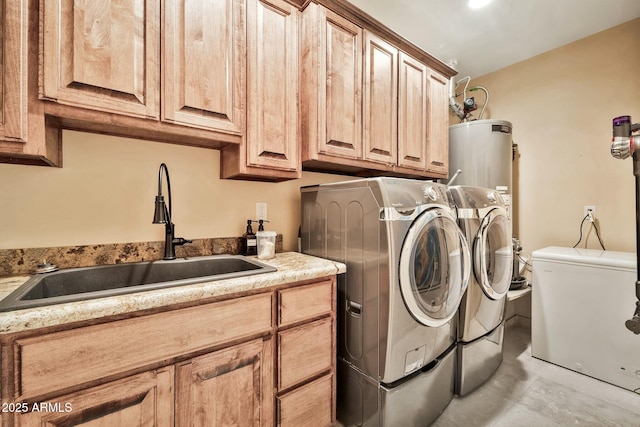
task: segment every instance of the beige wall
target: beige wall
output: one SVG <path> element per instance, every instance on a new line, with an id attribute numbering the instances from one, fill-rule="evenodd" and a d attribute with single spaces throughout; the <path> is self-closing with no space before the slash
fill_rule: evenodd
<path id="1" fill-rule="evenodd" d="M 635 252 L 635 232 L 634 179 L 631 160 L 615 160 L 609 153 L 612 134 L 611 121 L 616 116 L 631 115 L 634 122 L 640 122 L 640 18 L 476 79 L 470 83 L 485 86 L 490 91 L 490 100 L 484 118 L 507 120 L 513 122 L 513 140 L 518 144 L 520 155 L 514 168 L 515 222 L 514 234 L 519 237 L 526 253 L 549 245 L 572 246 L 577 242 L 584 205 L 596 205 L 598 222 L 606 249 Z M 600 248 L 594 232 L 588 235 L 588 248 Z M 482 92 L 474 92 L 479 106 L 485 101 Z M 590 228 L 585 224 L 585 232 Z"/>
<path id="2" fill-rule="evenodd" d="M 255 217 L 255 202 L 268 202 L 268 228 L 283 234 L 285 250 L 297 250 L 297 233 L 300 222 L 300 186 L 347 179 L 343 176 L 304 172 L 303 179 L 280 183 L 262 183 L 219 179 L 219 151 L 64 130 L 63 137 L 64 168 L 0 164 L 0 249 L 8 249 L 125 242 L 160 241 L 164 239 L 164 226 L 152 224 L 159 164 L 165 162 L 169 168 L 173 198 L 173 218 L 178 236 L 188 238 L 225 237 L 239 236 L 245 231 L 246 219 Z"/>

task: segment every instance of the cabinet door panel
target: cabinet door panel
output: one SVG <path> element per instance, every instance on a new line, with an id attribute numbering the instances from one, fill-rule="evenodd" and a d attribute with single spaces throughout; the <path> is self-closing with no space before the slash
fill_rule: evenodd
<path id="1" fill-rule="evenodd" d="M 280 332 L 278 336 L 278 357 L 279 363 L 278 388 L 283 389 L 291 387 L 315 375 L 328 371 L 332 368 L 333 328 L 332 318 L 323 319 Z"/>
<path id="2" fill-rule="evenodd" d="M 26 0 L 0 2 L 0 13 L 2 17 L 0 21 L 0 72 L 2 76 L 0 80 L 0 139 L 7 139 L 13 142 L 25 142 L 27 129 L 27 73 L 26 67 L 27 59 L 27 42 L 28 38 L 27 31 L 28 26 L 24 19 L 28 5 Z"/>
<path id="3" fill-rule="evenodd" d="M 428 98 L 427 85 L 427 66 L 400 51 L 399 63 L 398 124 L 398 165 L 419 170 L 426 170 L 427 128 L 427 102 Z"/>
<path id="4" fill-rule="evenodd" d="M 329 280 L 304 286 L 300 286 L 279 291 L 278 322 L 280 326 L 285 326 L 325 314 L 331 313 L 334 301 L 333 294 L 333 285 L 332 281 Z"/>
<path id="5" fill-rule="evenodd" d="M 332 376 L 326 376 L 312 382 L 294 390 L 282 396 L 278 397 L 278 404 L 279 416 L 278 425 L 284 427 L 317 427 L 330 426 L 335 421 L 332 410 L 334 397 L 332 391 L 332 384 L 333 380 Z"/>
<path id="6" fill-rule="evenodd" d="M 173 391 L 174 368 L 171 366 L 160 370 L 141 374 L 101 386 L 85 390 L 51 400 L 52 405 L 41 406 L 39 402 L 30 404 L 30 410 L 36 405 L 37 411 L 16 415 L 15 420 L 16 427 L 29 427 L 34 426 L 59 427 L 75 426 L 92 427 L 171 427 L 173 423 L 174 396 Z"/>
<path id="7" fill-rule="evenodd" d="M 248 0 L 247 20 L 249 29 L 248 44 L 248 86 L 247 101 L 248 109 L 246 142 L 248 162 L 249 166 L 259 166 L 294 171 L 299 169 L 297 102 L 298 78 L 298 10 L 283 0 Z"/>
<path id="8" fill-rule="evenodd" d="M 323 153 L 353 158 L 362 158 L 362 29 L 349 21 L 323 8 L 326 17 L 323 22 L 324 28 L 321 38 L 326 41 L 326 49 L 321 59 L 325 62 L 323 70 L 326 74 L 320 84 L 326 84 L 326 90 L 321 86 L 320 90 L 321 112 L 326 114 L 326 125 L 321 131 L 319 151 Z M 322 135 L 322 130 L 327 133 Z"/>
<path id="9" fill-rule="evenodd" d="M 449 124 L 448 103 L 448 79 L 442 75 L 432 70 L 428 71 L 429 98 L 428 109 L 429 108 L 427 162 L 427 170 L 433 172 L 446 176 L 448 172 L 448 128 Z"/>
<path id="10" fill-rule="evenodd" d="M 43 77 L 43 97 L 64 103 L 106 111 L 145 117 L 158 117 L 158 94 L 159 52 L 158 47 L 159 3 L 152 0 L 52 0 L 44 2 L 44 36 L 42 73 Z"/>
<path id="11" fill-rule="evenodd" d="M 163 120 L 172 121 L 204 128 L 237 132 L 241 133 L 244 128 L 244 94 L 246 58 L 245 43 L 246 24 L 244 0 L 223 0 L 219 1 L 201 0 L 166 0 L 164 9 L 162 85 L 163 89 Z"/>
<path id="12" fill-rule="evenodd" d="M 373 34 L 365 32 L 365 70 L 364 83 L 365 87 L 364 98 L 364 144 L 365 148 L 364 159 L 393 165 L 397 165 L 397 73 L 398 49 Z"/>
<path id="13" fill-rule="evenodd" d="M 272 345 L 270 340 L 257 339 L 253 341 L 196 358 L 186 364 L 178 366 L 176 378 L 176 426 L 181 427 L 187 426 L 202 427 L 235 425 L 240 426 L 268 426 L 273 424 L 273 402 Z"/>

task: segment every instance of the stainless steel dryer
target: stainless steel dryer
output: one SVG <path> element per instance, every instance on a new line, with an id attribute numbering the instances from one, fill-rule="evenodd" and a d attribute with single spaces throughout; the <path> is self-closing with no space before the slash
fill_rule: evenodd
<path id="1" fill-rule="evenodd" d="M 464 396 L 474 390 L 492 376 L 502 362 L 503 356 L 504 313 L 507 293 L 510 285 L 512 268 L 512 234 L 506 205 L 498 191 L 488 188 L 468 186 L 452 186 L 448 189 L 456 206 L 459 225 L 466 237 L 472 253 L 473 270 L 466 293 L 461 302 L 459 318 L 458 343 L 458 366 L 455 387 L 456 395 Z"/>
<path id="2" fill-rule="evenodd" d="M 455 364 L 456 314 L 470 276 L 470 256 L 466 241 L 457 224 L 445 186 L 431 182 L 394 178 L 371 178 L 302 188 L 302 249 L 308 254 L 340 261 L 347 265 L 347 273 L 338 278 L 338 328 L 337 347 L 338 359 L 337 396 L 338 418 L 344 425 L 373 426 L 427 426 L 445 409 L 452 397 Z"/>

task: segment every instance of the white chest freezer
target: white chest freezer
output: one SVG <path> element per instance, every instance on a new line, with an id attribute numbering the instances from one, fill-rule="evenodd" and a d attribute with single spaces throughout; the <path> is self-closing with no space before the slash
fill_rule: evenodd
<path id="1" fill-rule="evenodd" d="M 549 247 L 532 252 L 533 277 L 532 282 L 532 356 L 630 390 L 640 393 L 640 335 L 635 335 L 624 326 L 633 313 L 635 306 L 636 255 L 633 253 L 559 247 Z"/>

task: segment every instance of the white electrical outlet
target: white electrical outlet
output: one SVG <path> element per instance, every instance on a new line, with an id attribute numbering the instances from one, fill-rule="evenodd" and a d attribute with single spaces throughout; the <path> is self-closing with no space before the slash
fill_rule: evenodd
<path id="1" fill-rule="evenodd" d="M 267 213 L 267 203 L 265 202 L 257 202 L 256 205 L 256 220 L 268 220 Z"/>
<path id="2" fill-rule="evenodd" d="M 596 206 L 594 205 L 590 206 L 584 206 L 583 217 L 587 215 L 589 210 L 591 210 L 592 214 L 592 215 L 595 219 L 596 215 Z"/>

